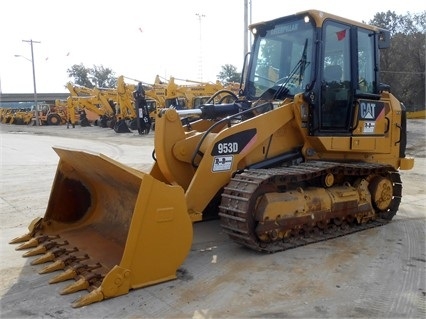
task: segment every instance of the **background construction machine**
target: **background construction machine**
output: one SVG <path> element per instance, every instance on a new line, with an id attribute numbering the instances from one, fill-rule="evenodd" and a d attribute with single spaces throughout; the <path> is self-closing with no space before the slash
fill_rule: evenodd
<path id="1" fill-rule="evenodd" d="M 31 123 L 32 123 L 34 114 L 33 112 L 26 108 L 0 108 L 0 122 L 6 124 L 27 125 Z"/>
<path id="2" fill-rule="evenodd" d="M 67 83 L 67 87 L 70 93 L 69 97 L 65 103 L 68 109 L 68 117 L 69 124 L 73 125 L 77 124 L 77 116 L 82 114 L 84 115 L 83 119 L 79 117 L 78 118 L 82 126 L 90 125 L 90 122 L 95 122 L 95 125 L 99 125 L 101 127 L 112 127 L 115 123 L 115 108 L 114 99 L 110 96 L 106 96 L 99 88 L 90 88 L 74 85 L 70 83 Z M 88 112 L 91 114 L 95 114 L 95 119 L 91 121 L 87 118 L 86 113 Z"/>
<path id="3" fill-rule="evenodd" d="M 213 95 L 219 91 L 224 89 L 223 85 L 220 82 L 212 83 L 178 79 L 171 77 L 166 88 L 165 103 L 165 107 L 172 107 L 179 110 L 184 109 L 191 109 L 198 108 L 210 99 Z M 183 84 L 176 84 L 174 80 L 179 80 L 192 84 L 181 85 Z"/>
<path id="4" fill-rule="evenodd" d="M 1 123 L 9 124 L 26 125 L 32 124 L 36 125 L 36 111 L 37 113 L 39 123 L 37 125 L 58 125 L 66 123 L 67 119 L 67 108 L 62 105 L 54 105 L 43 103 L 38 103 L 37 106 L 33 105 L 29 108 L 22 108 L 18 109 L 10 108 L 0 108 L 0 119 Z"/>
<path id="5" fill-rule="evenodd" d="M 397 212 L 402 196 L 402 183 L 398 169 L 412 169 L 415 159 L 405 157 L 406 124 L 404 107 L 379 79 L 379 49 L 389 46 L 389 33 L 384 30 L 311 9 L 286 17 L 251 25 L 254 41 L 245 71 L 244 87 L 232 103 L 206 104 L 197 109 L 178 111 L 169 107 L 159 111 L 156 120 L 154 164 L 150 172 L 144 173 L 121 164 L 105 156 L 80 151 L 54 148 L 60 158 L 47 209 L 43 218 L 35 219 L 30 225 L 28 234 L 15 239 L 11 243 L 24 242 L 18 249 L 36 247 L 24 255 L 47 253 L 31 262 L 35 264 L 53 261 L 42 269 L 42 273 L 65 269 L 50 282 L 76 279 L 62 293 L 89 290 L 72 305 L 77 307 L 124 294 L 130 290 L 174 279 L 177 271 L 190 250 L 193 236 L 192 223 L 219 216 L 224 231 L 235 242 L 258 251 L 275 252 L 347 234 L 388 223 Z M 199 120 L 182 126 L 181 115 L 199 116 Z"/>
<path id="6" fill-rule="evenodd" d="M 187 80 L 180 80 L 192 83 L 183 85 L 175 83 L 175 78 L 171 77 L 169 81 L 161 82 L 159 76 L 156 77 L 154 84 L 150 84 L 122 76 L 117 77 L 117 86 L 114 88 L 89 88 L 68 83 L 67 87 L 70 93 L 70 96 L 67 101 L 57 101 L 56 105 L 66 105 L 69 113 L 69 124 L 75 126 L 79 118 L 80 125 L 90 125 L 89 121 L 95 125 L 112 128 L 118 133 L 129 132 L 138 129 L 137 123 L 140 119 L 136 110 L 134 95 L 137 85 L 125 83 L 125 78 L 143 84 L 150 121 L 154 127 L 155 118 L 158 109 L 169 107 L 180 109 L 197 108 L 208 100 L 217 92 L 225 88 L 218 82 L 214 84 L 210 83 Z M 80 115 L 83 110 L 86 114 L 88 119 L 82 120 Z M 215 97 L 219 100 L 226 93 L 221 93 Z M 149 129 L 146 129 L 144 134 L 149 133 Z"/>

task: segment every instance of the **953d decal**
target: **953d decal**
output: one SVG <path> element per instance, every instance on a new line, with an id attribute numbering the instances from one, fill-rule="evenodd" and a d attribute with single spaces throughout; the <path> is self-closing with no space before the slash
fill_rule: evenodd
<path id="1" fill-rule="evenodd" d="M 234 156 L 245 152 L 245 149 L 248 149 L 252 143 L 254 143 L 257 130 L 254 128 L 243 131 L 234 134 L 222 139 L 214 144 L 211 154 L 213 158 L 212 169 L 213 172 L 219 172 L 231 170 L 233 165 L 234 160 Z"/>
<path id="2" fill-rule="evenodd" d="M 212 150 L 211 155 L 216 156 L 220 155 L 221 156 L 225 155 L 240 154 L 248 144 L 252 141 L 256 134 L 257 130 L 254 128 L 248 130 L 242 131 L 227 137 L 215 143 Z"/>

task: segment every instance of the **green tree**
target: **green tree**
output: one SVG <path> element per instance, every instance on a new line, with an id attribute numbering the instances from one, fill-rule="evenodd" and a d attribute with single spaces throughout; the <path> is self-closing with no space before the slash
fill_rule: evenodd
<path id="1" fill-rule="evenodd" d="M 426 12 L 415 14 L 398 15 L 394 12 L 388 11 L 385 13 L 377 13 L 369 23 L 389 30 L 391 33 L 391 47 L 381 52 L 381 81 L 390 85 L 392 92 L 406 105 L 408 110 L 415 110 L 425 107 L 425 48 Z"/>
<path id="2" fill-rule="evenodd" d="M 83 64 L 78 65 L 76 64 L 69 69 L 67 69 L 68 77 L 72 78 L 74 79 L 73 83 L 78 85 L 90 88 L 94 87 L 93 83 L 90 80 L 90 69 L 86 68 Z"/>
<path id="3" fill-rule="evenodd" d="M 95 65 L 91 68 L 87 68 L 82 64 L 74 64 L 71 68 L 67 69 L 68 76 L 74 79 L 73 83 L 78 85 L 83 86 L 90 88 L 98 87 L 101 88 L 111 88 L 116 87 L 117 79 L 114 73 L 111 69 L 100 66 Z"/>
<path id="4" fill-rule="evenodd" d="M 222 69 L 218 75 L 217 74 L 217 79 L 224 85 L 235 82 L 239 82 L 241 78 L 241 73 L 237 72 L 237 68 L 233 65 L 229 64 L 226 64 L 221 67 Z"/>
<path id="5" fill-rule="evenodd" d="M 102 66 L 97 66 L 95 64 L 91 70 L 92 80 L 97 87 L 102 88 L 111 88 L 116 87 L 117 83 L 117 79 L 114 75 L 114 73 L 111 69 L 107 68 L 105 68 Z"/>

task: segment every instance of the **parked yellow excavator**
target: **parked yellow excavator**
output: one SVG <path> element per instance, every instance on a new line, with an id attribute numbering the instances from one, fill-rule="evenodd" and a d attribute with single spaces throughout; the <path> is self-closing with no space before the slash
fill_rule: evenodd
<path id="1" fill-rule="evenodd" d="M 171 77 L 168 83 L 166 88 L 165 103 L 165 107 L 172 107 L 178 109 L 188 109 L 197 108 L 201 105 L 209 100 L 214 95 L 219 98 L 221 98 L 220 94 L 215 94 L 219 91 L 224 89 L 223 85 L 218 81 L 215 83 L 202 82 L 185 79 L 182 79 Z M 184 85 L 175 83 L 175 80 L 183 81 L 191 84 Z"/>
<path id="2" fill-rule="evenodd" d="M 403 105 L 390 91 L 390 86 L 380 83 L 379 50 L 389 46 L 390 34 L 385 30 L 314 10 L 310 10 L 273 20 L 250 25 L 255 40 L 243 68 L 240 94 L 233 96 L 230 103 L 210 103 L 191 110 L 162 109 L 157 113 L 154 146 L 155 163 L 149 173 L 138 171 L 103 155 L 54 147 L 60 158 L 45 215 L 30 222 L 29 233 L 11 241 L 23 243 L 16 249 L 29 249 L 24 256 L 43 255 L 31 260 L 32 264 L 48 263 L 39 273 L 61 270 L 50 282 L 74 280 L 62 293 L 89 290 L 72 304 L 77 307 L 125 294 L 131 290 L 175 279 L 177 271 L 189 253 L 192 244 L 193 223 L 214 217 L 220 218 L 222 228 L 231 240 L 255 250 L 271 253 L 348 234 L 388 223 L 397 212 L 402 196 L 402 183 L 399 171 L 413 168 L 414 159 L 406 156 L 406 113 Z M 198 120 L 182 125 L 184 116 L 198 116 Z"/>

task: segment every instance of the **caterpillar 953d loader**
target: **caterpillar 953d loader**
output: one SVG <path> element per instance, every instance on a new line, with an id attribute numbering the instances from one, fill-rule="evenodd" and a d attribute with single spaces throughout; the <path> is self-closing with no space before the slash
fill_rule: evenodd
<path id="1" fill-rule="evenodd" d="M 388 47 L 390 35 L 387 31 L 314 10 L 304 12 L 249 26 L 255 40 L 244 68 L 242 86 L 238 96 L 229 91 L 232 98 L 228 103 L 206 103 L 198 109 L 188 110 L 163 109 L 157 114 L 153 154 L 155 163 L 149 173 L 140 172 L 104 156 L 82 151 L 54 148 L 60 158 L 45 216 L 31 222 L 28 235 L 13 239 L 13 243 L 22 242 L 20 249 L 34 247 L 25 256 L 45 253 L 31 262 L 35 264 L 51 262 L 39 272 L 44 273 L 64 269 L 51 282 L 75 279 L 62 293 L 89 290 L 72 305 L 77 307 L 124 294 L 130 290 L 174 279 L 192 244 L 192 224 L 214 216 L 219 217 L 223 228 L 231 240 L 258 251 L 275 252 L 385 224 L 396 214 L 402 197 L 402 184 L 399 171 L 413 168 L 414 160 L 405 156 L 406 138 L 406 122 L 404 106 L 390 92 L 389 86 L 379 83 L 379 49 Z M 198 115 L 198 120 L 186 121 L 182 117 Z"/>

